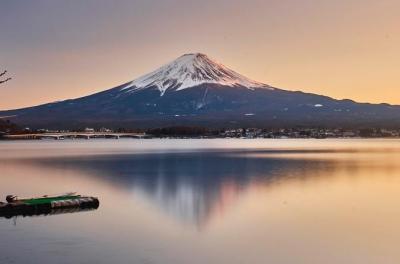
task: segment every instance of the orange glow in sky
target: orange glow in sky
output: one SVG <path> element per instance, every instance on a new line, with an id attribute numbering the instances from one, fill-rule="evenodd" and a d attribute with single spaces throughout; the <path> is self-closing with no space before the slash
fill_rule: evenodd
<path id="1" fill-rule="evenodd" d="M 399 76 L 400 64 L 400 1 L 396 0 L 340 0 L 336 1 L 320 0 L 251 0 L 247 1 L 225 0 L 188 1 L 178 0 L 152 1 L 122 1 L 90 0 L 85 2 L 40 0 L 27 2 L 18 0 L 0 3 L 0 71 L 7 68 L 14 80 L 0 86 L 1 95 L 0 110 L 35 105 L 47 102 L 79 97 L 117 86 L 147 73 L 185 53 L 202 52 L 249 78 L 283 89 L 305 91 L 329 96 L 340 99 L 347 98 L 363 102 L 400 104 L 400 80 Z"/>

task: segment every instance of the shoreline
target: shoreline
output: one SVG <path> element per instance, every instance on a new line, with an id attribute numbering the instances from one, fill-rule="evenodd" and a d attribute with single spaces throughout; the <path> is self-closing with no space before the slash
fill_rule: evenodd
<path id="1" fill-rule="evenodd" d="M 379 139 L 400 139 L 400 137 L 191 137 L 170 136 L 166 137 L 156 137 L 136 138 L 130 137 L 110 138 L 102 137 L 80 138 L 0 138 L 0 142 L 21 141 L 80 141 L 103 140 L 126 140 L 130 139 L 135 140 L 153 140 L 157 139 L 176 140 L 207 140 L 224 139 L 231 140 L 229 139 L 240 140 L 258 140 L 262 139 L 267 140 L 313 140 L 311 139 L 320 140 L 338 139 L 343 140 L 354 139 L 358 140 Z"/>

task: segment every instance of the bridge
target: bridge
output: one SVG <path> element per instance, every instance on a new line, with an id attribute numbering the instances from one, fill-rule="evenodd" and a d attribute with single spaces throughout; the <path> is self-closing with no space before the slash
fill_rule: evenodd
<path id="1" fill-rule="evenodd" d="M 125 133 L 103 132 L 66 132 L 64 133 L 60 132 L 55 133 L 39 133 L 23 134 L 7 135 L 3 135 L 3 139 L 19 140 L 17 139 L 53 139 L 57 140 L 70 139 L 83 139 L 104 138 L 116 139 L 123 138 L 145 138 L 149 136 L 144 133 Z"/>

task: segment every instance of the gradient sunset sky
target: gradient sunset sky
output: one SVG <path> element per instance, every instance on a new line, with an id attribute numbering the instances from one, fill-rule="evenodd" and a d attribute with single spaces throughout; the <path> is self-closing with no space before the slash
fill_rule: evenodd
<path id="1" fill-rule="evenodd" d="M 232 0 L 62 0 L 0 0 L 0 71 L 7 68 L 13 80 L 0 86 L 0 110 L 15 108 L 82 96 L 110 88 L 134 79 L 186 53 L 202 52 L 249 78 L 283 89 L 298 90 L 326 95 L 339 99 L 348 98 L 363 102 L 400 104 L 400 0 L 253 0 L 240 1 Z"/>

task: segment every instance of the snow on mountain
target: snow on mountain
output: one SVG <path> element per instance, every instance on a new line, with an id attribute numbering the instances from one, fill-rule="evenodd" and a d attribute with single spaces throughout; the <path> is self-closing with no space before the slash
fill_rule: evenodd
<path id="1" fill-rule="evenodd" d="M 204 54 L 198 53 L 194 53 L 192 54 L 186 54 L 152 72 L 141 77 L 131 82 L 121 89 L 126 92 L 132 92 L 155 86 L 159 89 L 161 96 L 169 89 L 177 91 L 207 83 L 212 84 L 218 84 L 226 86 L 241 86 L 251 89 L 263 87 L 273 89 L 265 84 L 254 81 L 234 71 L 219 63 L 214 61 Z"/>

